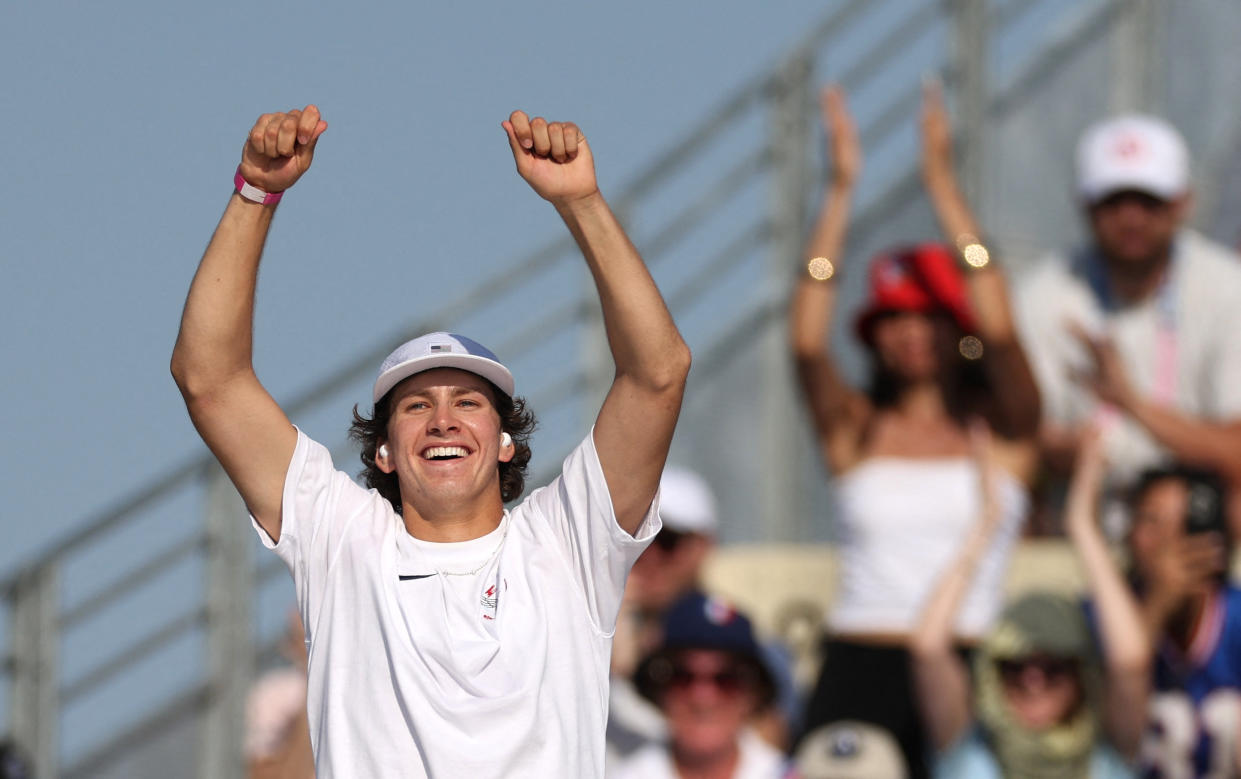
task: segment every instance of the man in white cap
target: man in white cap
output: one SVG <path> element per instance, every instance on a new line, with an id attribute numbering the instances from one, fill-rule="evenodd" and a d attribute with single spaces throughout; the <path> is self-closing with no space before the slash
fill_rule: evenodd
<path id="1" fill-rule="evenodd" d="M 1076 184 L 1092 239 L 1067 258 L 1052 257 L 1035 268 L 1018 286 L 1019 317 L 1025 345 L 1041 387 L 1044 416 L 1043 445 L 1046 463 L 1067 474 L 1085 429 L 1094 422 L 1103 426 L 1112 486 L 1130 482 L 1142 469 L 1173 459 L 1212 468 L 1236 480 L 1241 464 L 1241 318 L 1241 264 L 1232 252 L 1185 227 L 1192 201 L 1188 152 L 1180 134 L 1164 120 L 1133 114 L 1107 120 L 1088 129 L 1079 142 Z"/>
<path id="2" fill-rule="evenodd" d="M 503 503 L 519 494 L 532 420 L 514 394 L 514 378 L 492 353 L 470 339 L 438 332 L 403 345 L 386 360 L 374 387 L 374 416 L 355 414 L 354 436 L 362 440 L 369 491 L 335 468 L 326 449 L 295 428 L 258 381 L 251 362 L 253 300 L 259 259 L 278 199 L 310 166 L 317 141 L 327 127 L 316 107 L 261 116 L 250 133 L 234 183 L 236 188 L 191 285 L 171 366 L 195 425 L 244 498 L 261 539 L 290 566 L 308 645 L 308 715 L 318 777 L 586 777 L 602 775 L 611 635 L 630 566 L 660 527 L 655 496 L 682 398 L 690 357 L 655 284 L 597 189 L 591 150 L 576 126 L 513 113 L 503 124 L 519 173 L 536 193 L 553 204 L 579 245 L 597 286 L 617 372 L 590 435 L 566 458 L 561 476 L 508 512 Z"/>
<path id="3" fill-rule="evenodd" d="M 635 564 L 628 585 L 628 594 L 636 608 L 656 624 L 670 605 L 685 594 L 699 588 L 703 567 L 715 542 L 718 523 L 716 501 L 711 489 L 700 475 L 687 469 L 671 466 L 665 469 L 660 482 L 660 513 L 663 529 Z"/>

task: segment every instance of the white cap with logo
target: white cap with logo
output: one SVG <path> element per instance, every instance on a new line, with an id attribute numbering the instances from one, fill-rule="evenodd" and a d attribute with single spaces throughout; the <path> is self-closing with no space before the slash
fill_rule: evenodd
<path id="1" fill-rule="evenodd" d="M 1078 191 L 1088 203 L 1095 203 L 1114 193 L 1126 190 L 1135 190 L 1153 195 L 1163 200 L 1170 200 L 1187 192 L 1189 188 L 1189 157 L 1185 141 L 1179 132 L 1167 122 L 1155 117 L 1134 114 L 1115 117 L 1096 124 L 1086 130 L 1079 143 L 1077 151 Z"/>
<path id="2" fill-rule="evenodd" d="M 488 380 L 508 396 L 513 397 L 515 386 L 512 374 L 490 350 L 473 340 L 460 335 L 436 331 L 408 341 L 397 348 L 382 363 L 373 390 L 373 402 L 377 403 L 399 382 L 417 373 L 436 368 L 454 368 L 471 372 Z"/>

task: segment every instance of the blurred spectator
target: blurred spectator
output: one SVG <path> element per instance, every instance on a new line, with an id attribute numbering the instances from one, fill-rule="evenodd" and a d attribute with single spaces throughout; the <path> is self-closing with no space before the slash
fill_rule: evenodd
<path id="1" fill-rule="evenodd" d="M 247 699 L 245 747 L 248 775 L 250 779 L 313 779 L 315 772 L 307 716 L 307 658 L 304 627 L 298 613 L 294 610 L 289 613 L 285 635 L 281 645 L 281 653 L 289 662 L 289 666 L 267 672 L 255 683 Z"/>
<path id="2" fill-rule="evenodd" d="M 872 370 L 869 391 L 845 383 L 829 347 L 829 330 L 837 295 L 833 280 L 844 245 L 851 196 L 860 166 L 860 150 L 842 93 L 831 87 L 821 98 L 833 177 L 807 248 L 808 264 L 794 291 L 789 318 L 792 353 L 823 458 L 835 476 L 840 580 L 822 673 L 806 712 L 804 729 L 840 720 L 857 720 L 882 726 L 899 740 L 912 777 L 926 776 L 924 733 L 915 704 L 907 645 L 921 606 L 979 512 L 978 465 L 970 458 L 967 421 L 981 417 L 1002 436 L 990 452 L 1003 473 L 999 478 L 1002 525 L 980 557 L 979 574 L 952 631 L 962 642 L 980 639 L 999 610 L 1003 575 L 1028 504 L 1027 491 L 1037 463 L 1038 396 L 1036 386 L 1015 333 L 1004 276 L 977 237 L 978 227 L 958 187 L 953 168 L 951 131 L 937 86 L 929 86 L 924 99 L 922 127 L 924 185 L 950 246 L 927 244 L 878 256 L 871 266 L 871 296 L 856 326 L 871 358 Z"/>
<path id="3" fill-rule="evenodd" d="M 607 736 L 608 765 L 614 767 L 620 759 L 649 744 L 663 742 L 665 735 L 664 717 L 653 704 L 637 692 L 631 681 L 637 662 L 662 645 L 664 624 L 669 607 L 686 596 L 700 591 L 703 567 L 714 545 L 718 526 L 717 505 L 712 489 L 699 474 L 671 465 L 660 476 L 660 514 L 664 526 L 631 570 L 614 641 Z M 759 644 L 768 668 L 775 675 L 779 707 L 769 706 L 755 713 L 752 723 L 771 744 L 783 746 L 787 740 L 787 719 L 801 703 L 792 689 L 790 659 L 774 647 Z"/>
<path id="4" fill-rule="evenodd" d="M 1034 268 L 1017 286 L 1018 316 L 1043 397 L 1044 423 L 1041 439 L 1046 464 L 1067 474 L 1084 429 L 1093 422 L 1104 425 L 1111 488 L 1130 483 L 1142 470 L 1172 459 L 1210 468 L 1235 482 L 1241 463 L 1241 338 L 1241 265 L 1236 254 L 1185 227 L 1192 201 L 1188 153 L 1181 135 L 1162 119 L 1134 115 L 1109 119 L 1086 130 L 1077 150 L 1077 187 L 1091 239 L 1067 257 L 1051 256 Z"/>
<path id="5" fill-rule="evenodd" d="M 1142 752 L 1144 775 L 1154 777 L 1208 777 L 1241 775 L 1238 759 L 1238 739 L 1241 729 L 1241 591 L 1226 581 L 1226 564 L 1231 552 L 1219 480 L 1211 474 L 1177 465 L 1144 473 L 1132 493 L 1132 522 L 1129 543 L 1133 572 L 1149 634 L 1155 639 L 1155 692 L 1151 707 L 1151 723 Z"/>
<path id="6" fill-rule="evenodd" d="M 662 645 L 642 662 L 635 677 L 639 691 L 660 707 L 667 720 L 667 743 L 644 747 L 619 766 L 615 779 L 673 779 L 692 776 L 701 779 L 776 779 L 784 775 L 784 757 L 746 727 L 748 720 L 758 711 L 771 703 L 775 690 L 774 682 L 752 630 L 750 620 L 722 600 L 693 592 L 674 604 L 665 616 Z"/>
<path id="7" fill-rule="evenodd" d="M 663 527 L 635 563 L 628 578 L 613 644 L 610 681 L 609 714 L 606 733 L 607 763 L 610 770 L 621 760 L 646 745 L 661 742 L 665 734 L 663 716 L 652 703 L 637 693 L 630 680 L 638 662 L 662 643 L 662 620 L 669 606 L 688 593 L 698 589 L 703 565 L 714 542 L 718 523 L 715 498 L 706 482 L 696 473 L 669 465 L 660 477 L 660 511 Z"/>
<path id="8" fill-rule="evenodd" d="M 888 732 L 865 723 L 845 721 L 822 727 L 807 735 L 797 750 L 790 779 L 905 779 L 906 774 L 903 756 L 899 746 Z"/>
<path id="9" fill-rule="evenodd" d="M 33 779 L 34 775 L 29 764 L 15 744 L 8 741 L 0 741 L 0 779 Z"/>
<path id="10" fill-rule="evenodd" d="M 1148 697 L 1151 652 L 1139 609 L 1111 555 L 1095 517 L 1105 467 L 1098 434 L 1084 440 L 1069 497 L 1066 524 L 1086 575 L 1103 653 L 1099 657 L 1084 608 L 1061 595 L 1030 593 L 1009 606 L 974 655 L 973 691 L 967 664 L 952 646 L 951 627 L 990 538 L 999 524 L 994 467 L 987 469 L 983 517 L 963 541 L 955 564 L 942 577 L 925 608 L 913 642 L 915 675 L 920 703 L 934 752 L 936 776 L 954 779 L 1002 777 L 1081 779 L 1133 776 L 1121 757 L 1135 758 L 1142 736 Z"/>
<path id="11" fill-rule="evenodd" d="M 686 469 L 670 466 L 663 471 L 660 482 L 660 515 L 665 525 L 635 563 L 626 584 L 626 597 L 630 599 L 638 623 L 639 654 L 644 655 L 658 645 L 660 627 L 664 614 L 671 605 L 687 593 L 699 589 L 703 566 L 714 544 L 718 525 L 716 501 L 712 491 L 701 476 Z"/>

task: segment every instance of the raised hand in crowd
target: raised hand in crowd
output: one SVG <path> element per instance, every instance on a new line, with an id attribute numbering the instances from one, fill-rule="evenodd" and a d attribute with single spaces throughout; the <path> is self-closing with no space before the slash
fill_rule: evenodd
<path id="1" fill-rule="evenodd" d="M 954 641 L 958 614 L 979 566 L 996 534 L 1003 527 L 1003 512 L 997 499 L 997 483 L 1000 477 L 993 452 L 993 436 L 984 423 L 975 420 L 970 429 L 971 453 L 980 474 L 981 515 L 962 542 L 953 562 L 947 567 L 927 601 L 910 641 L 916 693 L 933 751 L 942 751 L 961 739 L 974 720 L 971 680 L 966 663 L 958 653 Z"/>
<path id="2" fill-rule="evenodd" d="M 970 302 L 976 317 L 982 364 L 989 377 L 1006 390 L 994 396 L 995 408 L 991 421 L 1000 436 L 1010 439 L 1032 439 L 1037 433 L 1040 416 L 1040 402 L 1035 378 L 1019 341 L 1007 283 L 987 245 L 972 209 L 961 191 L 955 170 L 952 129 L 939 83 L 929 80 L 924 87 L 921 122 L 922 172 L 924 186 L 940 225 L 945 241 L 957 248 L 969 270 L 966 276 Z"/>
<path id="3" fill-rule="evenodd" d="M 1105 676 L 1103 722 L 1111 742 L 1121 754 L 1130 759 L 1136 757 L 1145 727 L 1150 690 L 1152 653 L 1139 606 L 1121 572 L 1114 561 L 1098 522 L 1099 508 L 1106 472 L 1106 463 L 1100 432 L 1093 428 L 1084 436 L 1070 485 L 1066 506 L 1065 526 L 1083 567 L 1098 623 Z"/>
<path id="4" fill-rule="evenodd" d="M 823 450 L 824 460 L 835 470 L 843 470 L 852 458 L 850 439 L 856 437 L 861 421 L 870 410 L 867 399 L 844 380 L 832 355 L 828 333 L 835 310 L 836 286 L 829 282 L 840 269 L 855 185 L 862 166 L 862 151 L 844 93 L 837 85 L 830 85 L 820 92 L 820 112 L 825 133 L 828 176 L 827 188 L 805 252 L 809 262 L 794 291 L 789 312 L 789 336 L 795 365 Z"/>

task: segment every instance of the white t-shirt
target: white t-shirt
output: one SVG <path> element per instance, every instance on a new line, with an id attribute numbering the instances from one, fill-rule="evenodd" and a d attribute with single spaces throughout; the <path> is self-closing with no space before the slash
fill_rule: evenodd
<path id="1" fill-rule="evenodd" d="M 787 765 L 783 754 L 748 729 L 739 736 L 740 757 L 731 779 L 779 779 L 787 775 Z M 650 745 L 640 750 L 621 764 L 608 779 L 680 779 L 667 747 L 663 745 Z"/>
<path id="2" fill-rule="evenodd" d="M 254 523 L 260 538 L 289 565 L 309 642 L 308 713 L 318 777 L 430 777 L 437 779 L 501 777 L 589 777 L 602 775 L 612 634 L 628 570 L 660 528 L 656 497 L 634 538 L 618 526 L 591 434 L 565 459 L 561 476 L 505 514 L 498 528 L 486 536 L 457 544 L 434 544 L 413 540 L 388 501 L 334 468 L 327 450 L 300 432 L 284 486 L 280 542 L 276 544 Z"/>
<path id="3" fill-rule="evenodd" d="M 1044 417 L 1048 422 L 1074 427 L 1098 419 L 1104 424 L 1104 441 L 1114 484 L 1128 482 L 1142 470 L 1160 464 L 1168 456 L 1146 431 L 1131 419 L 1103 409 L 1091 391 L 1074 380 L 1073 372 L 1090 369 L 1086 354 L 1065 328 L 1066 321 L 1077 321 L 1090 332 L 1111 333 L 1132 383 L 1143 395 L 1188 415 L 1215 421 L 1241 419 L 1241 275 L 1241 260 L 1230 250 L 1186 229 L 1178 236 L 1167 280 L 1155 294 L 1136 304 L 1120 305 L 1109 303 L 1100 259 L 1085 248 L 1070 259 L 1052 256 L 1036 266 L 1016 284 L 1018 322 L 1025 348 L 1041 390 Z"/>

